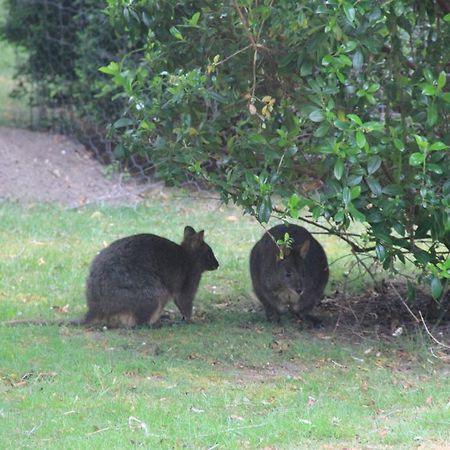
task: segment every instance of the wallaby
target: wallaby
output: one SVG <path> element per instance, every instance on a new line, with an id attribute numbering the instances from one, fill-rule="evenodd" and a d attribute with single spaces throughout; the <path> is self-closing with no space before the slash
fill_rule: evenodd
<path id="1" fill-rule="evenodd" d="M 324 289 L 328 281 L 329 271 L 326 255 L 321 245 L 305 228 L 292 224 L 280 224 L 267 231 L 252 249 L 250 257 L 250 271 L 254 292 L 263 305 L 267 319 L 276 322 L 280 321 L 280 314 L 289 311 L 298 317 L 310 321 L 315 326 L 320 325 L 320 319 L 308 314 L 323 297 Z M 280 240 L 284 242 L 288 234 L 287 244 L 277 245 Z"/>
<path id="2" fill-rule="evenodd" d="M 185 226 L 184 239 L 180 245 L 162 237 L 151 234 L 142 234 L 126 237 L 115 241 L 99 252 L 92 262 L 86 284 L 86 295 L 88 310 L 83 321 L 66 321 L 67 324 L 78 325 L 104 324 L 110 328 L 123 327 L 132 327 L 145 324 L 155 324 L 159 319 L 169 299 L 173 298 L 184 319 L 190 322 L 192 314 L 193 300 L 199 285 L 202 273 L 209 270 L 215 270 L 220 266 L 211 248 L 204 240 L 204 231 L 196 232 L 191 226 Z M 4 323 L 12 325 L 27 323 L 36 324 L 55 323 L 64 325 L 65 321 L 34 321 L 18 320 Z"/>

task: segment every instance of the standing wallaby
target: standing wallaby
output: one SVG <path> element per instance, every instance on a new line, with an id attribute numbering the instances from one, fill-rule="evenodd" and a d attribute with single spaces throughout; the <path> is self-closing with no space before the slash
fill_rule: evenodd
<path id="1" fill-rule="evenodd" d="M 321 299 L 329 276 L 329 271 L 326 255 L 321 245 L 305 228 L 292 224 L 280 224 L 268 230 L 252 249 L 250 257 L 250 271 L 254 292 L 263 305 L 267 319 L 271 321 L 279 321 L 281 313 L 289 311 L 298 317 L 311 321 L 315 326 L 320 324 L 320 319 L 308 314 Z M 278 241 L 284 241 L 287 233 L 289 237 L 288 244 L 280 248 Z"/>
<path id="2" fill-rule="evenodd" d="M 144 324 L 153 324 L 158 321 L 167 302 L 173 298 L 184 319 L 188 321 L 191 319 L 193 302 L 203 272 L 217 269 L 219 265 L 209 245 L 204 242 L 204 231 L 196 232 L 191 226 L 185 226 L 183 242 L 179 245 L 167 239 L 151 234 L 141 234 L 123 238 L 114 242 L 100 252 L 93 260 L 86 285 L 86 294 L 88 310 L 84 321 L 87 325 L 99 322 L 111 327 L 131 327 Z"/>

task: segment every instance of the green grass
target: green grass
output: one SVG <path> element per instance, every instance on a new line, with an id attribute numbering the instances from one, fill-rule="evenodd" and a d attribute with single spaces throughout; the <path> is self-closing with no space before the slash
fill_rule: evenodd
<path id="1" fill-rule="evenodd" d="M 84 282 L 91 259 L 101 247 L 122 236 L 142 232 L 153 232 L 179 242 L 186 223 L 206 230 L 206 240 L 212 246 L 221 265 L 218 271 L 205 274 L 195 301 L 195 321 L 191 326 L 176 322 L 154 329 L 100 331 L 51 326 L 0 327 L 0 448 L 69 449 L 176 448 L 201 449 L 318 448 L 366 447 L 427 448 L 450 441 L 449 410 L 450 385 L 447 367 L 431 356 L 421 342 L 406 337 L 394 345 L 372 340 L 354 343 L 329 331 L 306 330 L 286 320 L 279 326 L 269 325 L 251 299 L 247 257 L 252 245 L 261 236 L 261 228 L 252 220 L 233 210 L 179 194 L 151 200 L 139 208 L 101 207 L 67 210 L 51 205 L 22 206 L 14 203 L 0 203 L 0 315 L 1 319 L 80 317 L 85 311 Z M 347 252 L 334 238 L 319 236 L 332 262 Z M 331 268 L 331 285 L 339 280 L 346 269 L 341 260 Z M 180 317 L 175 305 L 170 305 L 174 317 Z"/>

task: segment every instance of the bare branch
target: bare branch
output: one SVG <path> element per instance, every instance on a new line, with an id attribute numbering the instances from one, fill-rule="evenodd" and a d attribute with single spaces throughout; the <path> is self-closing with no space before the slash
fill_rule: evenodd
<path id="1" fill-rule="evenodd" d="M 393 289 L 394 293 L 395 293 L 401 302 L 417 323 L 420 323 L 420 321 L 417 317 L 412 311 L 398 291 L 392 282 L 389 282 L 389 286 Z"/>
<path id="2" fill-rule="evenodd" d="M 450 346 L 447 345 L 437 340 L 429 330 L 423 317 L 421 311 L 419 311 L 419 314 L 422 322 L 427 333 L 431 338 L 434 342 L 443 347 L 447 349 L 450 349 Z"/>

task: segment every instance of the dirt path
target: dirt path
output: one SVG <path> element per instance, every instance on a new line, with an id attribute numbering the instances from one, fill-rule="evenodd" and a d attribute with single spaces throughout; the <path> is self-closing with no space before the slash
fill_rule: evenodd
<path id="1" fill-rule="evenodd" d="M 104 177 L 104 168 L 89 153 L 83 146 L 63 136 L 20 129 L 0 127 L 0 199 L 6 199 L 26 201 L 56 202 L 70 207 L 74 207 L 89 203 L 114 203 L 135 204 L 140 201 L 141 188 L 131 183 L 124 183 L 118 176 L 110 178 Z"/>

